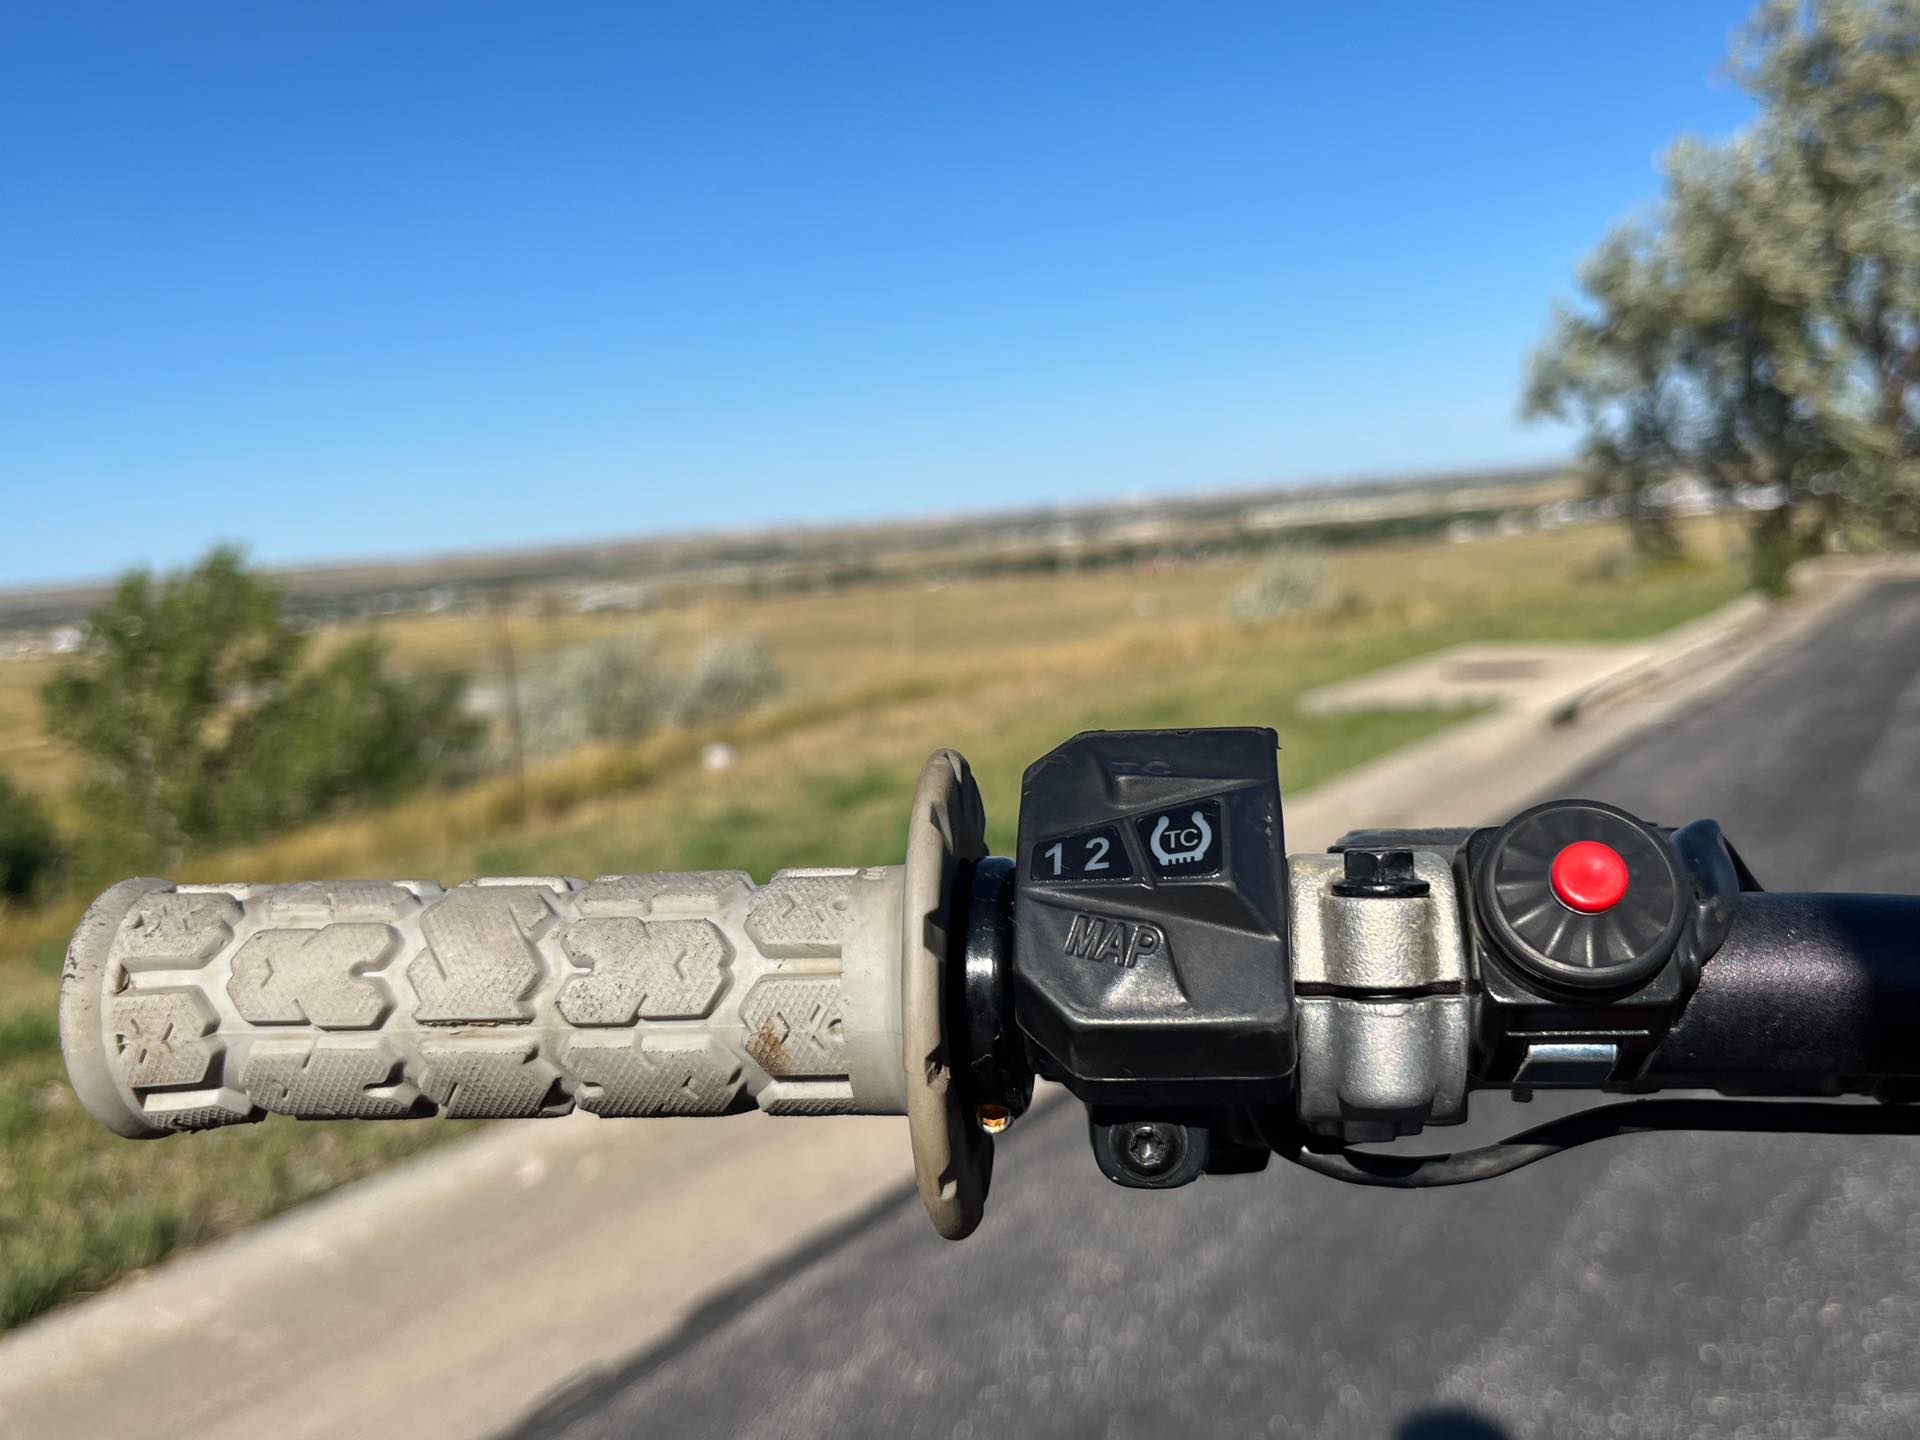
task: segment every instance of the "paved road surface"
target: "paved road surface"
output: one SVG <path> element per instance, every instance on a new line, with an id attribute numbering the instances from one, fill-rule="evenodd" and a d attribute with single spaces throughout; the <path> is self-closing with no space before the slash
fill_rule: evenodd
<path id="1" fill-rule="evenodd" d="M 1920 1426 L 1920 1144 L 1903 1140 L 1647 1137 L 1596 1147 L 1485 1185 L 1418 1195 L 1348 1188 L 1276 1164 L 1265 1176 L 1209 1180 L 1171 1197 L 1116 1190 L 1094 1171 L 1076 1109 L 1062 1104 L 1027 1118 L 1004 1148 L 987 1224 L 963 1246 L 938 1241 L 905 1191 L 736 1295 L 718 1300 L 672 1340 L 576 1387 L 526 1419 L 515 1440 L 672 1436 L 1405 1436 L 1912 1436 Z M 1920 890 L 1920 582 L 1885 585 L 1711 704 L 1565 786 L 1667 821 L 1717 815 L 1769 886 Z"/>

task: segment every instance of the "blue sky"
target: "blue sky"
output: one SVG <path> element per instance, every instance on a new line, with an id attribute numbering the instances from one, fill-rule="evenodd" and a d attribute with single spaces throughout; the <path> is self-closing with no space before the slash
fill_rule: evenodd
<path id="1" fill-rule="evenodd" d="M 216 538 L 240 540 L 265 560 L 412 552 L 765 522 L 901 514 L 1554 456 L 1571 437 L 1518 423 L 1515 391 L 1550 304 L 1603 228 L 1658 194 L 1657 154 L 1677 132 L 1726 133 L 1749 109 L 1719 69 L 1745 3 L 1414 5 L 906 3 L 75 4 L 7 7 L 0 24 L 0 586 L 186 560 Z"/>

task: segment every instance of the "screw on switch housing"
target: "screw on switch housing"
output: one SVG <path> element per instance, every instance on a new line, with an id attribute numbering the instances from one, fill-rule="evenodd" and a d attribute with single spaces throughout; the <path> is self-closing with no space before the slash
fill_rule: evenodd
<path id="1" fill-rule="evenodd" d="M 1211 1150 L 1209 1129 L 1163 1118 L 1114 1118 L 1114 1111 L 1092 1110 L 1089 1119 L 1089 1134 L 1098 1167 L 1111 1181 L 1126 1188 L 1169 1189 L 1190 1183 L 1206 1171 Z"/>

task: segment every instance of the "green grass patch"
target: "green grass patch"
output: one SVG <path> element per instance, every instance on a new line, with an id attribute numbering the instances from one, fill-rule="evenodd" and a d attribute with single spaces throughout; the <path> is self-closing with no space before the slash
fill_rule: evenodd
<path id="1" fill-rule="evenodd" d="M 512 843 L 487 845 L 475 851 L 476 874 L 488 876 L 509 876 L 547 873 L 538 870 L 527 846 L 523 843 Z"/>
<path id="2" fill-rule="evenodd" d="M 179 1248 L 210 1240 L 318 1195 L 473 1127 L 469 1121 L 389 1125 L 277 1121 L 138 1144 L 110 1137 L 86 1115 L 68 1089 L 56 1048 L 52 1053 L 0 1056 L 0 1327 L 14 1326 L 69 1298 L 99 1290 L 122 1276 L 150 1266 Z"/>
<path id="3" fill-rule="evenodd" d="M 0 1065 L 55 1054 L 59 1050 L 57 1010 L 50 1004 L 43 1008 L 0 1017 Z"/>

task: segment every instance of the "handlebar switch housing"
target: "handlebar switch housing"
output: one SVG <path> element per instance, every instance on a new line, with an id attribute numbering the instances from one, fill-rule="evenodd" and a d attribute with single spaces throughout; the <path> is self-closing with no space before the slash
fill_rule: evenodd
<path id="1" fill-rule="evenodd" d="M 1288 959 L 1287 880 L 1274 730 L 1249 728 L 1083 732 L 1035 762 L 1024 775 L 1015 873 L 1017 922 L 1013 968 L 1018 1021 L 1040 1073 L 1061 1081 L 1084 1100 L 1150 1115 L 1179 1107 L 1273 1103 L 1288 1098 L 1295 1059 L 1292 984 Z"/>
<path id="2" fill-rule="evenodd" d="M 1476 937 L 1482 1004 L 1483 1078 L 1520 1087 L 1628 1085 L 1635 1079 L 1655 1045 L 1679 1015 L 1699 979 L 1701 966 L 1725 938 L 1739 867 L 1709 821 L 1675 834 L 1601 802 L 1563 799 L 1532 807 L 1500 827 L 1473 832 L 1458 855 Z"/>

